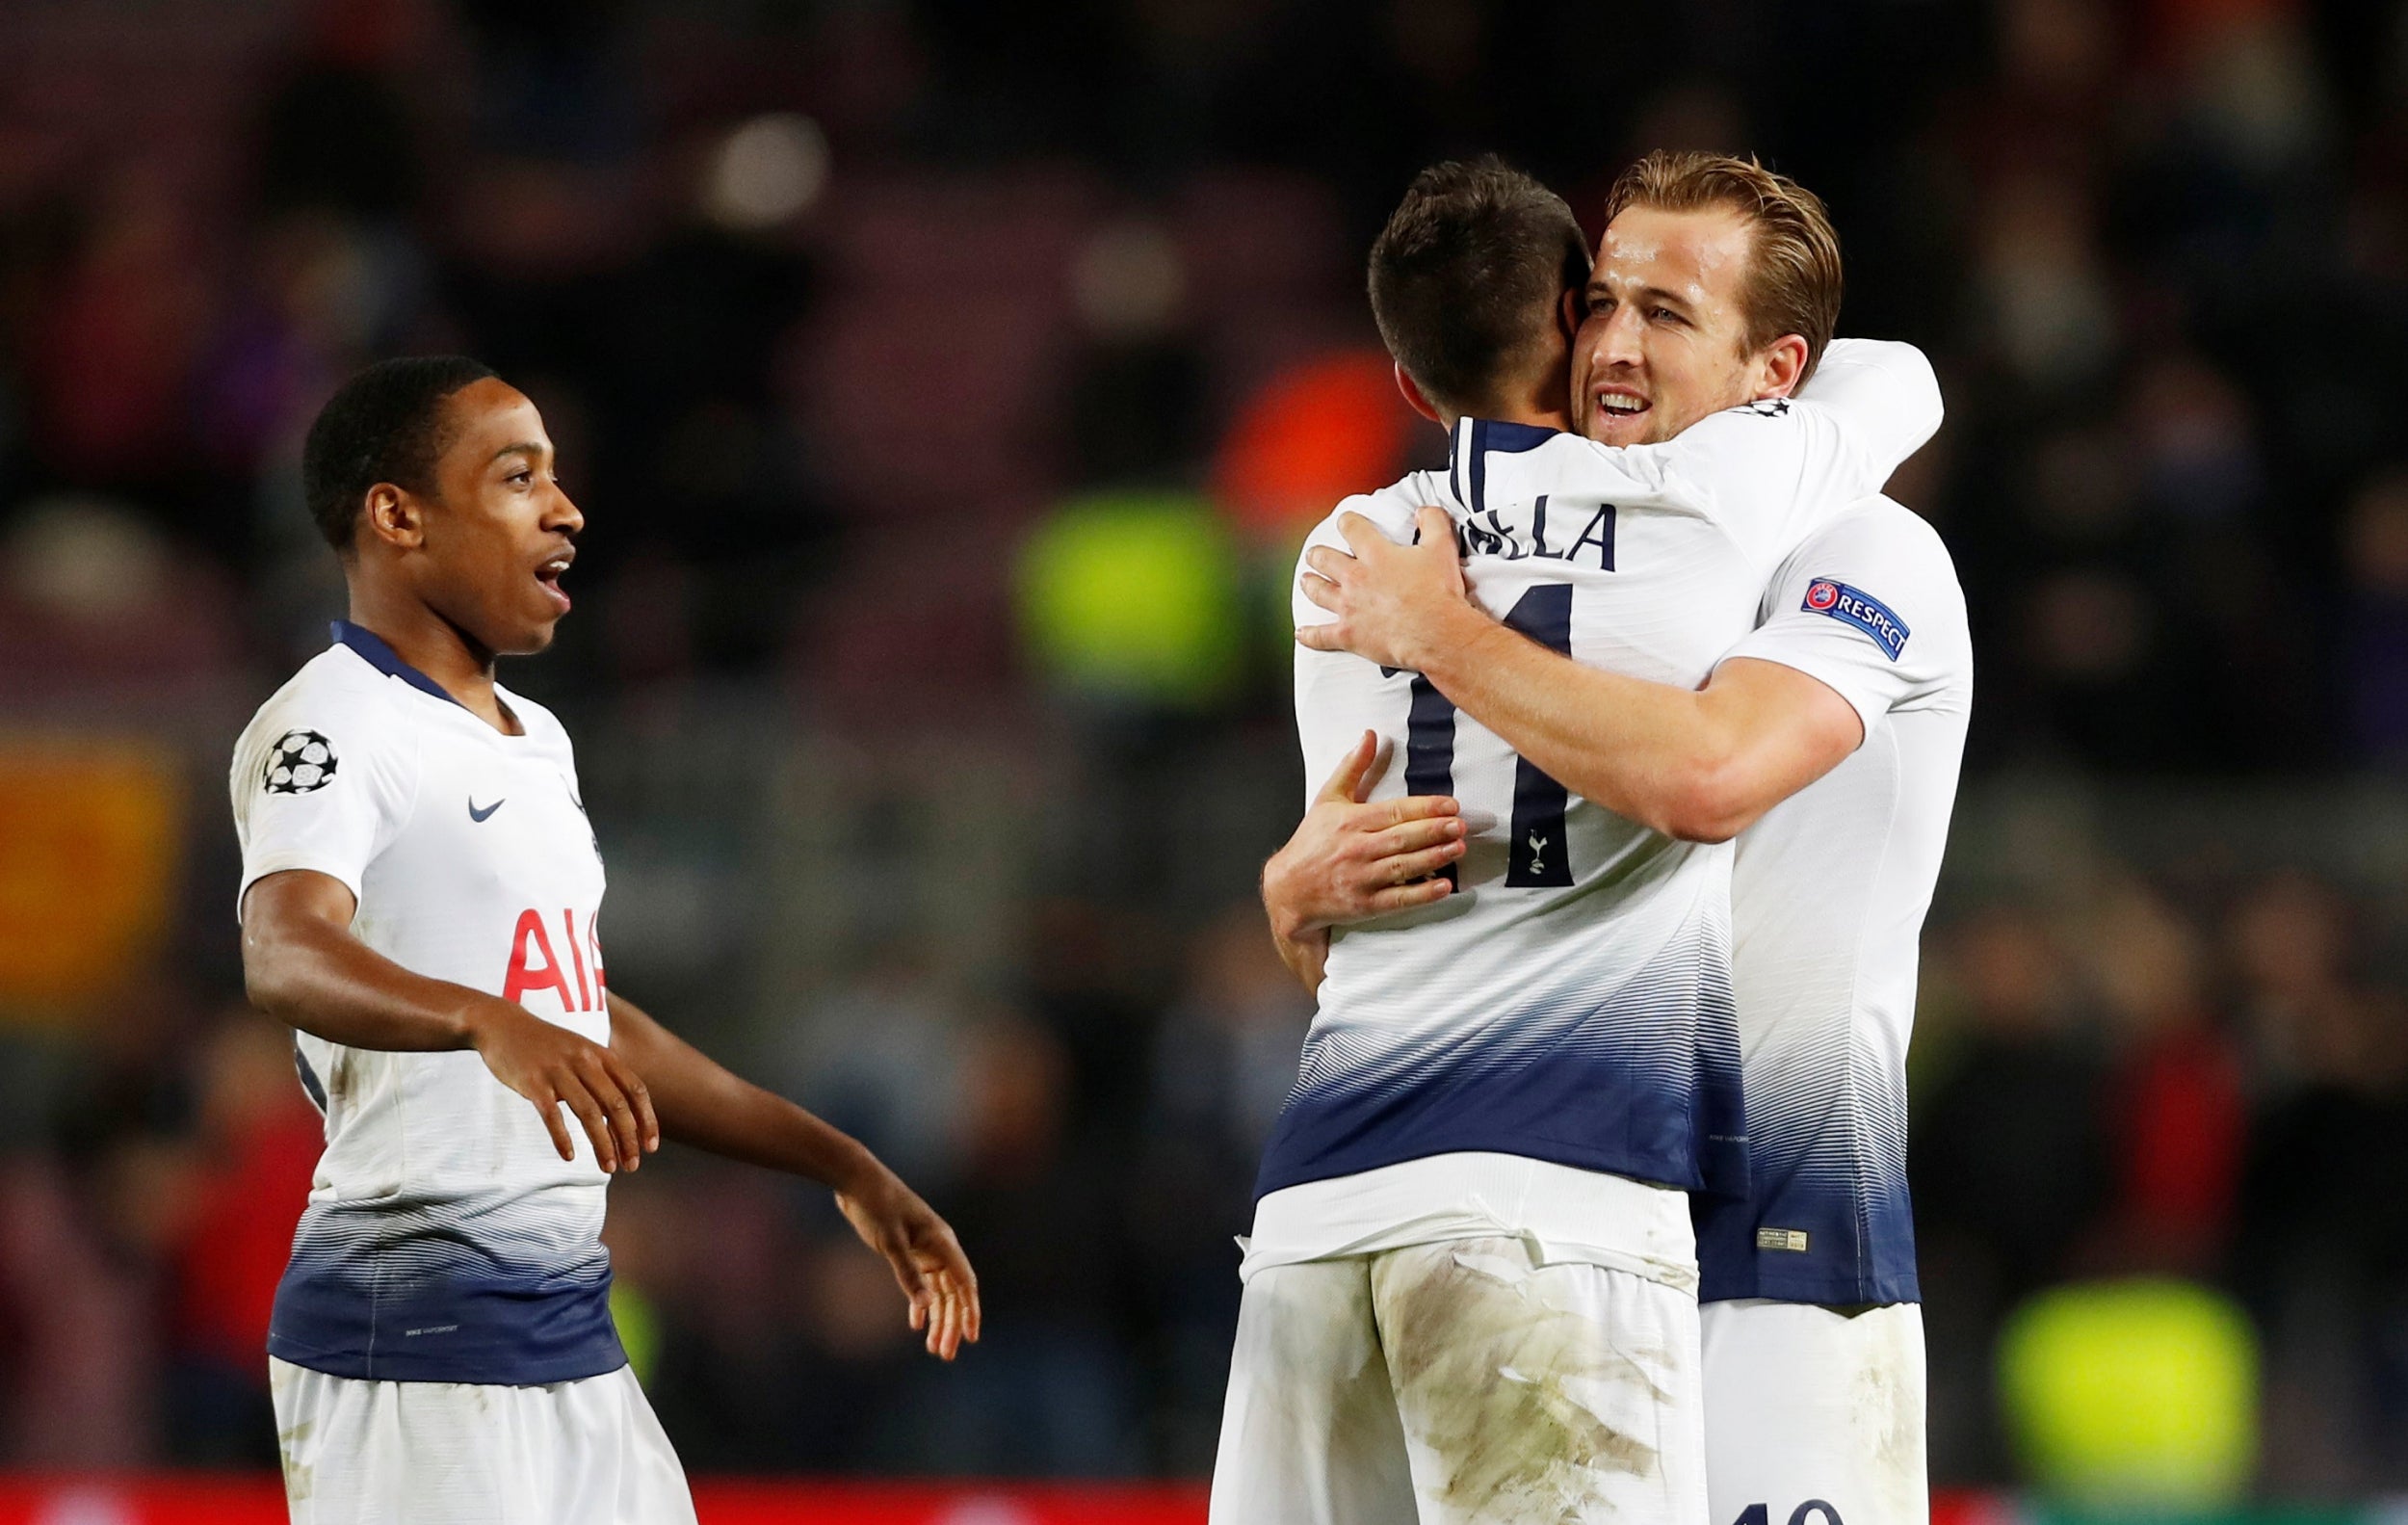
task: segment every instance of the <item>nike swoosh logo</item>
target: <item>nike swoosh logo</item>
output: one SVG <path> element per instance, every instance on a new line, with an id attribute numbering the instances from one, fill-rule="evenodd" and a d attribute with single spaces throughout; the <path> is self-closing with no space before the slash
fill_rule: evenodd
<path id="1" fill-rule="evenodd" d="M 468 813 L 473 822 L 481 824 L 488 819 L 506 802 L 506 799 L 497 801 L 483 809 L 477 808 L 472 798 L 468 801 Z"/>

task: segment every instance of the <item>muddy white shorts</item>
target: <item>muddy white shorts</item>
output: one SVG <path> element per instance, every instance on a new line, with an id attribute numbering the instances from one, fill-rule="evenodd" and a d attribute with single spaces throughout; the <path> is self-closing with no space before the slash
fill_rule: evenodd
<path id="1" fill-rule="evenodd" d="M 1211 1497 L 1212 1525 L 1471 1525 L 1613 1521 L 1620 1525 L 1703 1525 L 1707 1518 L 1697 1305 L 1693 1294 L 1627 1271 L 1583 1262 L 1536 1264 L 1527 1238 L 1460 1239 L 1342 1258 L 1265 1267 L 1250 1276 L 1244 1291 Z"/>
<path id="2" fill-rule="evenodd" d="M 695 1515 L 682 1469 L 630 1369 L 542 1387 L 369 1380 L 332 1377 L 270 1358 L 272 1390 L 292 1525 L 694 1525 Z"/>
<path id="3" fill-rule="evenodd" d="M 1925 1368 L 1921 1308 L 1911 1302 L 1879 1306 L 1853 1315 L 1812 1304 L 1742 1300 L 1706 1303 L 1701 1311 L 1712 1519 L 1715 1525 L 1924 1525 L 1929 1513 L 1925 1452 Z"/>

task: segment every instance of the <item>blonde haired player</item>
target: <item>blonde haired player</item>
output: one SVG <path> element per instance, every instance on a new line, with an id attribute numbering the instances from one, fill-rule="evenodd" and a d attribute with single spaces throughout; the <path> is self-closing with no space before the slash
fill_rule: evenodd
<path id="1" fill-rule="evenodd" d="M 1733 967 L 1754 1168 L 1745 1199 L 1696 1198 L 1711 1509 L 1714 1525 L 1911 1525 L 1926 1517 L 1923 1349 L 1905 1174 L 1904 1058 L 1914 1001 L 1918 933 L 1941 862 L 1972 696 L 1972 652 L 1962 595 L 1944 545 L 1924 522 L 1887 499 L 1867 498 L 1814 528 L 1767 581 L 1756 630 L 1728 651 L 1701 689 L 1577 667 L 1500 627 L 1461 596 L 1461 575 L 1444 547 L 1400 548 L 1356 536 L 1357 562 L 1323 558 L 1320 600 L 1341 611 L 1340 622 L 1299 637 L 1424 663 L 1432 684 L 1574 791 L 1677 838 L 1738 841 L 1732 880 Z M 1590 438 L 1641 445 L 1684 435 L 1718 400 L 1699 370 L 1838 302 L 1838 250 L 1810 197 L 1748 162 L 1696 155 L 1652 155 L 1618 183 L 1575 355 L 1573 409 Z M 1348 759 L 1265 876 L 1266 901 L 1291 959 L 1311 979 L 1323 927 L 1450 890 L 1423 880 L 1431 831 L 1457 808 L 1442 798 L 1362 803 L 1368 747 Z"/>
<path id="2" fill-rule="evenodd" d="M 1404 881 L 1443 863 L 1453 884 L 1395 883 L 1396 910 L 1296 955 L 1323 980 L 1297 1083 L 1265 1154 L 1213 1499 L 1216 1522 L 1704 1520 L 1709 1491 L 1689 1193 L 1744 1193 L 1746 1142 L 1738 1109 L 1740 1044 L 1729 987 L 1729 850 L 1678 839 L 1567 788 L 1547 763 L 1453 700 L 1450 665 L 1432 650 L 1372 649 L 1345 556 L 1414 538 L 1493 627 L 1580 671 L 1603 667 L 1692 688 L 1755 622 L 1766 584 L 1802 536 L 1874 486 L 1938 425 L 1939 396 L 1927 364 L 1905 345 L 1832 346 L 1788 331 L 1746 344 L 1714 327 L 1715 294 L 1654 293 L 1646 306 L 1695 336 L 1641 408 L 1806 395 L 1719 416 L 1680 439 L 1640 450 L 1608 449 L 1562 427 L 1587 250 L 1567 207 L 1533 182 L 1494 163 L 1438 166 L 1415 182 L 1372 253 L 1372 302 L 1410 399 L 1452 432 L 1449 466 L 1345 504 L 1309 540 L 1298 587 L 1297 722 L 1309 770 L 1326 771 L 1369 729 L 1389 739 L 1400 761 L 1382 788 L 1461 797 L 1461 816 L 1408 812 L 1384 864 Z"/>

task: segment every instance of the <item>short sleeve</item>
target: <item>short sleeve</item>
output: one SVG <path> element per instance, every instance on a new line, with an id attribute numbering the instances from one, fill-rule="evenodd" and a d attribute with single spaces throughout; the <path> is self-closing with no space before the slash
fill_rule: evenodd
<path id="1" fill-rule="evenodd" d="M 1841 694 L 1857 711 L 1869 734 L 1892 710 L 1970 702 L 1972 656 L 1963 594 L 1946 546 L 1925 520 L 1887 499 L 1873 499 L 1843 513 L 1810 536 L 1782 565 L 1768 588 L 1764 620 L 1722 659 L 1744 657 L 1772 662 L 1808 673 Z"/>
<path id="2" fill-rule="evenodd" d="M 243 865 L 236 906 L 239 918 L 244 894 L 258 879 L 286 870 L 310 870 L 337 879 L 358 898 L 368 866 L 400 830 L 415 795 L 417 741 L 370 697 L 308 683 L 303 679 L 265 705 L 238 742 L 228 779 Z"/>

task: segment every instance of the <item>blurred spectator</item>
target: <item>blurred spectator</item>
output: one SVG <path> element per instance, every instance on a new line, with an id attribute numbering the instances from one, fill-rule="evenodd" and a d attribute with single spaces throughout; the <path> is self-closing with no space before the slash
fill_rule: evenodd
<path id="1" fill-rule="evenodd" d="M 1990 335 L 2009 372 L 2027 386 L 2049 395 L 2074 393 L 2098 377 L 2114 358 L 2116 327 L 2112 297 L 2095 247 L 2096 223 L 2082 187 L 2069 176 L 2035 171 L 2015 174 L 1984 198 L 1983 280 Z"/>
<path id="2" fill-rule="evenodd" d="M 2395 762 L 2408 752 L 2408 472 L 2395 471 L 2370 482 L 2354 499 L 2344 524 L 2343 562 L 2352 591 L 2347 608 L 2344 683 L 2352 738 L 2364 757 Z"/>
<path id="3" fill-rule="evenodd" d="M 2247 1121 L 2240 1060 L 2207 999 L 2202 951 L 2194 928 L 2143 886 L 2126 883 L 2113 888 L 2083 924 L 2093 980 L 2119 1053 L 2104 1098 L 2116 1154 L 2114 1221 L 2104 1252 L 2127 1268 L 2195 1274 L 2216 1268 L 2233 1214 Z"/>
<path id="4" fill-rule="evenodd" d="M 1171 486 L 1189 481 L 1206 451 L 1206 361 L 1188 331 L 1190 276 L 1172 233 L 1154 221 L 1134 219 L 1106 226 L 1087 240 L 1071 274 L 1073 302 L 1088 341 L 1068 386 L 1066 430 L 1076 482 L 1095 486 Z"/>
<path id="5" fill-rule="evenodd" d="M 824 1404 L 858 1407 L 875 1393 L 853 1383 L 829 1394 L 807 1389 L 811 1364 L 811 1325 L 827 1314 L 814 1273 L 811 1240 L 786 1183 L 712 1163 L 670 1159 L 660 1180 L 640 1174 L 613 1207 L 613 1238 L 633 1247 L 636 1269 L 667 1310 L 657 1369 L 648 1389 L 665 1425 L 679 1436 L 681 1459 L 697 1470 L 795 1470 L 826 1459 L 814 1449 L 826 1433 L 798 1425 L 798 1410 L 816 1411 Z"/>
<path id="6" fill-rule="evenodd" d="M 294 1053 L 290 1032 L 247 1010 L 221 1019 L 204 1045 L 193 1163 L 179 1183 L 169 1245 L 176 1271 L 168 1392 L 170 1446 L 177 1461 L 220 1466 L 274 1464 L 273 1418 L 262 1362 L 273 1301 L 324 1140 L 322 1119 L 294 1083 Z"/>
<path id="7" fill-rule="evenodd" d="M 1120 1475 L 1138 1470 L 1142 1437 L 1136 1426 L 1121 1298 L 1128 1251 L 1117 1170 L 1096 1142 L 1073 1132 L 1067 1055 L 1050 1033 L 1023 1019 L 1004 1017 L 976 1033 L 964 1069 L 962 1170 L 952 1190 L 934 1198 L 978 1267 L 982 1302 L 998 1312 L 959 1370 L 927 1380 L 918 1402 L 925 1425 L 942 1439 L 942 1468 L 970 1475 Z"/>
<path id="8" fill-rule="evenodd" d="M 2345 982 L 2351 954 L 2352 913 L 2345 898 L 2329 885 L 2298 871 L 2276 872 L 2249 889 L 2230 911 L 2224 943 L 2232 962 L 2242 1030 L 2248 1040 L 2251 1075 L 2262 1098 L 2280 1102 L 2302 1082 L 2310 1065 L 2304 1048 L 2334 1019 L 2331 1009 L 2355 998 Z"/>
<path id="9" fill-rule="evenodd" d="M 181 553 L 172 539 L 115 501 L 97 498 L 55 497 L 26 505 L 0 543 L 0 697 L 22 708 L 89 705 L 95 699 L 174 700 L 227 675 L 241 646 L 229 592 L 214 566 Z"/>
<path id="10" fill-rule="evenodd" d="M 88 208 L 81 238 L 40 305 L 26 348 L 28 389 L 34 401 L 35 451 L 48 468 L 69 481 L 108 486 L 157 486 L 182 466 L 191 444 L 183 407 L 195 383 L 194 368 L 208 324 L 212 300 L 192 214 L 155 172 L 129 166 L 111 176 Z"/>
<path id="11" fill-rule="evenodd" d="M 1146 1269 L 1150 1320 L 1159 1334 L 1164 1399 L 1159 1409 L 1164 1458 L 1182 1471 L 1208 1471 L 1214 1451 L 1239 1302 L 1237 1238 L 1251 1224 L 1254 1175 L 1263 1145 L 1292 1085 L 1312 1004 L 1277 957 L 1254 903 L 1245 901 L 1204 925 L 1191 944 L 1187 991 L 1165 1015 L 1152 1054 L 1149 1099 L 1142 1120 L 1143 1150 L 1132 1202 L 1132 1227 Z"/>
<path id="12" fill-rule="evenodd" d="M 901 1173 L 914 1182 L 939 1183 L 955 1179 L 962 1167 L 961 1103 L 967 1080 L 964 1049 L 969 1018 L 902 949 L 889 947 L 862 975 L 826 994 L 807 1016 L 783 1034 L 770 1071 L 771 1079 L 832 1122 L 862 1139 Z"/>
<path id="13" fill-rule="evenodd" d="M 2024 909 L 1994 906 L 1955 932 L 1950 955 L 1968 1005 L 1963 1035 L 1946 1079 L 1918 1096 L 1915 1171 L 1920 1239 L 1928 1257 L 1960 1237 L 1978 1247 L 1979 1259 L 2003 1276 L 2000 1294 L 2011 1295 L 2063 1271 L 2079 1239 L 2091 1227 L 2107 1189 L 2107 1148 L 2099 1098 L 2105 1076 L 2097 1036 L 2084 1032 L 2077 992 L 2067 987 L 2060 949 L 2040 919 Z"/>
<path id="14" fill-rule="evenodd" d="M 0 1348 L 7 1349 L 5 1410 L 0 1410 L 0 1454 L 12 1465 L 52 1468 L 124 1468 L 159 1459 L 149 1400 L 156 1357 L 147 1330 L 145 1278 L 104 1254 L 88 1227 L 81 1195 L 55 1160 L 19 1152 L 0 1159 Z"/>
<path id="15" fill-rule="evenodd" d="M 2248 1162 L 2238 1282 L 2250 1293 L 2273 1349 L 2269 1483 L 2299 1490 L 2396 1486 L 2408 1482 L 2408 1350 L 2397 1337 L 2408 1316 L 2408 1291 L 2397 1272 L 2408 1252 L 2408 1199 L 2386 1184 L 2408 1178 L 2408 1014 L 2396 992 L 2353 989 L 2297 1008 L 2290 1015 L 2295 1086 L 2263 1110 Z"/>

